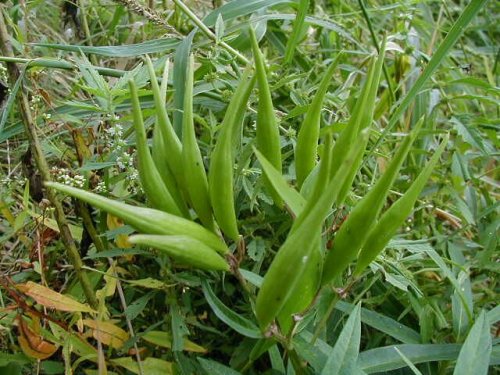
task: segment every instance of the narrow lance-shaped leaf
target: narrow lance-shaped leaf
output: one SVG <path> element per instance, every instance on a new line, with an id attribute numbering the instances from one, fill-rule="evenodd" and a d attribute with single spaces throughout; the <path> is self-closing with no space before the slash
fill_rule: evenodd
<path id="1" fill-rule="evenodd" d="M 173 114 L 173 130 L 180 138 L 182 135 L 182 118 L 184 99 L 184 93 L 187 70 L 186 69 L 191 51 L 193 39 L 198 29 L 194 28 L 182 41 L 177 47 L 175 52 L 174 61 L 173 80 L 174 96 L 173 103 L 175 110 Z"/>
<path id="2" fill-rule="evenodd" d="M 351 261 L 355 259 L 364 243 L 371 227 L 375 222 L 385 202 L 390 189 L 395 180 L 402 165 L 419 131 L 423 121 L 420 121 L 416 128 L 406 137 L 396 152 L 385 172 L 379 179 L 375 185 L 354 208 L 335 236 L 333 248 L 326 255 L 323 274 L 323 285 L 341 274 Z"/>
<path id="3" fill-rule="evenodd" d="M 484 311 L 482 311 L 470 331 L 460 351 L 453 375 L 466 375 L 470 374 L 481 375 L 487 375 L 492 348 L 492 341 L 490 331 L 490 326 L 488 320 Z"/>
<path id="4" fill-rule="evenodd" d="M 361 308 L 359 303 L 352 311 L 334 346 L 320 375 L 328 375 L 332 374 L 345 375 L 349 375 L 355 373 L 359 351 L 360 340 L 361 336 Z"/>
<path id="5" fill-rule="evenodd" d="M 129 85 L 132 103 L 133 115 L 133 120 L 136 137 L 136 144 L 138 156 L 138 168 L 141 184 L 152 207 L 180 216 L 182 214 L 165 185 L 156 167 L 149 151 L 142 115 L 142 111 L 139 102 L 137 90 L 135 84 L 131 79 Z"/>
<path id="6" fill-rule="evenodd" d="M 261 338 L 262 336 L 254 322 L 251 321 L 238 314 L 223 304 L 223 303 L 215 294 L 206 280 L 202 281 L 203 292 L 206 299 L 216 316 L 233 329 L 244 336 L 252 338 Z"/>
<path id="7" fill-rule="evenodd" d="M 225 244 L 217 235 L 198 224 L 192 221 L 158 210 L 130 205 L 107 198 L 101 196 L 90 192 L 65 185 L 60 183 L 46 182 L 44 185 L 84 201 L 96 207 L 122 219 L 126 223 L 143 233 L 152 234 L 179 235 L 185 235 L 200 241 L 216 250 L 222 254 L 226 254 L 229 250 Z"/>
<path id="8" fill-rule="evenodd" d="M 368 235 L 364 245 L 360 252 L 355 271 L 355 275 L 360 275 L 363 270 L 373 261 L 384 248 L 396 231 L 404 222 L 411 212 L 416 201 L 420 193 L 424 187 L 446 146 L 449 137 L 447 135 L 424 169 L 415 180 L 406 193 L 387 210 L 373 228 Z"/>
<path id="9" fill-rule="evenodd" d="M 277 170 L 281 173 L 282 167 L 280 138 L 278 125 L 276 119 L 270 90 L 267 78 L 265 63 L 256 38 L 254 30 L 250 26 L 250 33 L 256 69 L 256 74 L 259 91 L 259 97 L 257 113 L 256 131 L 257 147 L 263 155 L 273 166 Z M 278 206 L 282 206 L 283 202 L 278 194 L 274 189 L 269 181 L 265 179 L 265 184 L 268 188 L 274 201 Z"/>
<path id="10" fill-rule="evenodd" d="M 295 51 L 299 42 L 302 31 L 309 6 L 309 0 L 298 0 L 298 7 L 297 14 L 292 27 L 292 32 L 288 40 L 285 51 L 285 55 L 284 60 L 285 64 L 289 64 L 292 60 Z"/>
<path id="11" fill-rule="evenodd" d="M 297 139 L 297 143 L 295 153 L 295 161 L 298 187 L 300 187 L 306 178 L 313 169 L 316 163 L 317 151 L 319 137 L 322 105 L 333 75 L 343 53 L 339 53 L 331 63 L 324 75 L 321 81 L 318 89 L 309 107 L 299 131 Z"/>
<path id="12" fill-rule="evenodd" d="M 182 146 L 182 160 L 184 172 L 184 179 L 191 203 L 204 226 L 211 230 L 215 231 L 215 223 L 214 223 L 208 190 L 208 184 L 207 177 L 203 161 L 196 137 L 193 116 L 193 87 L 194 65 L 194 57 L 191 55 L 188 61 L 185 90 L 183 119 Z"/>
<path id="13" fill-rule="evenodd" d="M 224 233 L 233 240 L 236 241 L 239 235 L 237 225 L 234 197 L 234 179 L 233 175 L 234 165 L 234 154 L 233 137 L 235 130 L 243 120 L 248 100 L 255 81 L 253 78 L 249 78 L 251 70 L 247 68 L 241 79 L 241 80 L 227 109 L 221 127 L 215 147 L 212 153 L 208 177 L 209 189 L 209 194 L 217 223 Z"/>
<path id="14" fill-rule="evenodd" d="M 229 264 L 213 249 L 206 245 L 202 242 L 188 236 L 176 235 L 165 236 L 161 235 L 134 235 L 129 238 L 131 243 L 153 247 L 165 253 L 180 262 L 200 269 L 209 270 L 216 270 L 229 271 Z"/>
<path id="15" fill-rule="evenodd" d="M 273 165 L 257 150 L 254 147 L 254 152 L 262 167 L 263 171 L 275 190 L 280 196 L 281 198 L 290 209 L 295 216 L 298 216 L 304 207 L 306 203 L 305 199 L 294 188 L 290 186 L 279 171 L 275 169 Z"/>
<path id="16" fill-rule="evenodd" d="M 68 296 L 63 295 L 44 286 L 30 281 L 29 280 L 26 284 L 17 284 L 16 287 L 18 290 L 34 299 L 38 303 L 45 307 L 55 309 L 60 311 L 75 312 L 88 312 L 93 313 L 97 312 L 88 306 L 81 303 Z"/>

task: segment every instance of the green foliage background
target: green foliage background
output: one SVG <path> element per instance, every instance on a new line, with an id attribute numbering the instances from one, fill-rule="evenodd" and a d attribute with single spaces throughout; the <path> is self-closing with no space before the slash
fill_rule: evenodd
<path id="1" fill-rule="evenodd" d="M 363 161 L 343 205 L 333 207 L 324 225 L 323 246 L 331 249 L 336 231 L 385 170 L 404 136 L 425 116 L 423 127 L 394 183 L 384 210 L 406 191 L 446 134 L 450 134 L 448 145 L 407 220 L 382 253 L 359 278 L 352 278 L 354 266 L 320 292 L 297 326 L 295 335 L 275 338 L 279 345 L 266 346 L 255 317 L 255 295 L 276 253 L 287 237 L 294 219 L 286 209 L 277 208 L 262 176 L 263 170 L 254 153 L 259 90 L 252 90 L 236 147 L 234 196 L 239 229 L 245 244 L 225 240 L 239 265 L 238 273 L 199 271 L 143 246 L 130 246 L 123 237 L 135 231 L 128 225 L 112 224 L 104 211 L 90 210 L 104 249 L 92 245 L 82 253 L 85 271 L 99 302 L 99 319 L 111 319 L 130 336 L 119 349 L 100 344 L 89 334 L 84 338 L 97 352 L 74 349 L 76 344 L 44 322 L 42 337 L 62 348 L 51 358 L 38 363 L 20 350 L 15 315 L 27 313 L 7 308 L 17 303 L 6 280 L 0 289 L 0 371 L 7 373 L 103 373 L 166 373 L 165 361 L 172 364 L 168 371 L 180 374 L 337 374 L 379 373 L 400 374 L 463 374 L 498 373 L 500 350 L 498 343 L 498 203 L 499 51 L 498 6 L 494 1 L 353 1 L 234 0 L 226 3 L 202 1 L 80 1 L 77 22 L 64 15 L 61 1 L 6 1 L 0 5 L 21 74 L 20 89 L 27 92 L 44 156 L 50 165 L 52 179 L 134 205 L 146 206 L 148 202 L 138 177 L 136 145 L 128 80 L 136 81 L 147 135 L 155 158 L 153 130 L 157 113 L 143 56 L 150 55 L 160 83 L 167 58 L 171 64 L 165 101 L 174 131 L 181 138 L 186 74 L 190 53 L 195 57 L 193 113 L 197 141 L 205 167 L 209 166 L 224 115 L 248 61 L 253 61 L 249 25 L 253 27 L 265 60 L 279 133 L 284 178 L 296 188 L 294 153 L 301 124 L 327 68 L 342 51 L 321 108 L 320 157 L 328 134 L 336 141 L 350 119 L 368 71 L 369 59 L 387 36 L 387 51 Z M 15 94 L 4 100 L 0 126 L 0 273 L 14 284 L 34 281 L 85 302 L 84 293 L 59 236 L 48 231 L 58 229 L 50 206 L 33 198 L 34 187 L 27 182 L 36 174 L 24 157 L 29 146 Z M 76 241 L 82 242 L 82 217 L 75 200 L 60 195 Z M 444 48 L 458 18 L 475 7 L 477 12 L 454 44 Z M 76 332 L 79 315 L 50 310 L 44 313 L 69 326 L 68 332 Z M 1 80 L 17 95 L 18 86 L 8 78 L 3 55 Z M 426 67 L 433 74 L 414 92 Z M 137 365 L 133 349 L 140 348 L 142 366 Z M 106 360 L 98 366 L 95 355 L 98 351 Z M 123 292 L 121 296 L 114 282 L 118 277 Z"/>

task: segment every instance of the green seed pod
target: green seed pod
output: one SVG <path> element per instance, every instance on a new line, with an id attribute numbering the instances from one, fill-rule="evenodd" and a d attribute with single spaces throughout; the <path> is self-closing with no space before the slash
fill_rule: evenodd
<path id="1" fill-rule="evenodd" d="M 357 133 L 369 127 L 372 123 L 377 93 L 379 88 L 379 84 L 383 68 L 385 53 L 386 38 L 384 37 L 376 63 L 374 67 L 374 75 L 368 91 L 366 106 L 362 108 Z M 350 189 L 363 160 L 364 153 L 368 141 L 361 147 L 355 160 L 354 167 L 344 183 L 336 203 L 338 206 L 342 205 Z"/>
<path id="2" fill-rule="evenodd" d="M 197 141 L 194 127 L 193 112 L 193 88 L 194 58 L 190 55 L 187 71 L 184 102 L 182 146 L 182 160 L 184 172 L 184 180 L 190 200 L 203 225 L 209 229 L 215 231 L 215 223 L 214 223 L 208 190 L 208 182 L 200 150 Z"/>
<path id="3" fill-rule="evenodd" d="M 295 165 L 297 177 L 297 183 L 300 188 L 309 174 L 313 169 L 316 163 L 317 151 L 320 130 L 321 116 L 321 111 L 324 99 L 328 89 L 331 83 L 331 79 L 340 60 L 340 58 L 344 55 L 340 52 L 331 64 L 330 64 L 321 81 L 317 92 L 313 100 L 310 105 L 303 122 L 298 133 L 295 154 Z"/>
<path id="4" fill-rule="evenodd" d="M 164 96 L 161 92 L 159 87 L 153 65 L 148 56 L 145 59 L 150 76 L 152 90 L 154 98 L 157 117 L 157 122 L 163 136 L 165 146 L 168 151 L 168 155 L 167 162 L 171 171 L 174 175 L 178 186 L 181 189 L 185 188 L 183 181 L 182 158 L 182 145 L 171 124 L 165 107 Z"/>
<path id="5" fill-rule="evenodd" d="M 325 188 L 320 197 L 312 197 L 295 221 L 286 240 L 279 250 L 265 276 L 256 301 L 256 314 L 262 330 L 266 330 L 269 325 L 280 312 L 291 297 L 297 285 L 308 266 L 308 262 L 316 260 L 312 253 L 317 247 L 317 234 L 321 231 L 323 223 L 340 189 L 341 185 L 332 179 Z M 350 170 L 354 155 L 352 151 L 337 172 L 337 180 L 343 180 Z M 357 143 L 365 140 L 361 139 Z"/>
<path id="6" fill-rule="evenodd" d="M 354 208 L 335 236 L 333 248 L 329 251 L 325 258 L 322 285 L 326 284 L 341 274 L 353 259 L 355 259 L 364 243 L 371 227 L 376 220 L 385 202 L 390 189 L 395 180 L 402 165 L 418 133 L 423 122 L 423 119 L 412 132 L 404 140 L 396 152 L 385 172 L 380 178 L 374 186 Z"/>
<path id="7" fill-rule="evenodd" d="M 228 262 L 223 259 L 219 254 L 202 242 L 187 236 L 177 235 L 163 236 L 165 235 L 134 235 L 129 238 L 130 243 L 153 247 L 163 252 L 180 262 L 200 269 L 209 270 L 229 271 L 230 268 Z"/>
<path id="8" fill-rule="evenodd" d="M 415 180 L 405 194 L 387 210 L 369 233 L 366 241 L 359 255 L 354 275 L 359 276 L 363 271 L 378 255 L 384 248 L 393 236 L 398 228 L 402 225 L 411 212 L 416 201 L 420 193 L 424 187 L 446 146 L 449 137 L 447 135 L 424 169 Z"/>
<path id="9" fill-rule="evenodd" d="M 152 141 L 152 157 L 156 167 L 165 185 L 182 213 L 182 216 L 189 219 L 190 217 L 189 211 L 183 196 L 178 187 L 176 180 L 167 163 L 168 153 L 164 144 L 164 139 L 160 129 L 155 122 Z"/>
<path id="10" fill-rule="evenodd" d="M 256 74 L 259 91 L 259 98 L 257 112 L 256 132 L 257 144 L 257 148 L 268 161 L 272 164 L 275 169 L 281 173 L 282 169 L 281 150 L 279 130 L 275 115 L 271 94 L 267 78 L 265 63 L 256 38 L 254 30 L 250 26 L 250 32 L 256 69 Z M 264 183 L 271 195 L 276 205 L 283 207 L 283 201 L 267 179 L 264 179 Z"/>
<path id="11" fill-rule="evenodd" d="M 152 206 L 161 210 L 177 215 L 182 216 L 181 210 L 177 206 L 170 193 L 167 189 L 156 167 L 150 154 L 143 122 L 142 113 L 135 84 L 131 79 L 129 85 L 131 95 L 135 133 L 136 133 L 136 144 L 138 156 L 138 168 L 141 184 Z"/>
<path id="12" fill-rule="evenodd" d="M 320 285 L 323 260 L 322 252 L 320 248 L 321 244 L 321 233 L 318 233 L 318 239 L 311 252 L 310 257 L 303 272 L 299 282 L 296 285 L 294 289 L 290 292 L 290 296 L 279 313 L 277 317 L 280 327 L 282 333 L 289 334 L 294 322 L 294 315 L 302 312 L 311 305 L 318 291 Z"/>
<path id="13" fill-rule="evenodd" d="M 255 80 L 249 78 L 251 69 L 247 69 L 243 75 L 240 82 L 228 107 L 220 129 L 216 144 L 212 153 L 208 178 L 209 188 L 209 194 L 217 223 L 224 233 L 233 240 L 237 242 L 239 235 L 237 225 L 237 221 L 234 203 L 234 183 L 233 179 L 234 157 L 233 138 L 237 128 L 242 123 L 246 109 L 247 102 L 254 84 Z"/>
<path id="14" fill-rule="evenodd" d="M 197 223 L 162 211 L 148 208 L 138 207 L 112 200 L 96 194 L 62 184 L 50 182 L 45 182 L 46 186 L 54 189 L 86 202 L 121 219 L 127 224 L 139 231 L 148 234 L 183 235 L 190 237 L 199 241 L 212 248 L 222 254 L 227 254 L 229 250 L 221 238 Z"/>

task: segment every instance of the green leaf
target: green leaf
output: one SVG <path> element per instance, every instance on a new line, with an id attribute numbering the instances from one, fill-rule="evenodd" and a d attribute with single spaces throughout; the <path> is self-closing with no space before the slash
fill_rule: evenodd
<path id="1" fill-rule="evenodd" d="M 284 60 L 285 64 L 289 64 L 292 60 L 294 52 L 295 51 L 300 40 L 300 36 L 301 36 L 307 11 L 309 7 L 309 0 L 298 0 L 298 6 L 297 15 L 293 23 L 292 29 L 292 33 L 289 38 L 286 47 Z"/>
<path id="2" fill-rule="evenodd" d="M 241 375 L 240 373 L 230 368 L 212 360 L 205 359 L 201 358 L 197 358 L 201 366 L 206 372 L 209 375 L 215 374 L 222 375 Z"/>
<path id="3" fill-rule="evenodd" d="M 437 49 L 417 80 L 413 85 L 407 94 L 392 113 L 389 122 L 380 136 L 371 149 L 371 154 L 376 150 L 380 143 L 399 121 L 401 117 L 432 75 L 445 59 L 451 49 L 467 26 L 488 0 L 472 0 L 461 13 L 459 17 Z"/>
<path id="4" fill-rule="evenodd" d="M 226 22 L 235 18 L 244 16 L 265 8 L 282 3 L 291 3 L 293 0 L 235 0 L 226 3 L 226 4 L 207 15 L 203 20 L 203 22 L 206 26 L 211 27 L 215 25 L 220 14 Z"/>
<path id="5" fill-rule="evenodd" d="M 481 151 L 483 155 L 487 156 L 494 152 L 493 150 L 489 150 L 486 146 L 485 140 L 482 137 L 477 128 L 470 124 L 466 124 L 461 120 L 466 120 L 466 118 L 460 119 L 454 116 L 450 120 L 457 132 L 460 137 L 467 143 L 473 147 Z"/>
<path id="6" fill-rule="evenodd" d="M 335 374 L 342 375 L 352 375 L 356 368 L 356 364 L 358 356 L 361 334 L 361 308 L 359 303 L 352 311 L 338 338 L 336 343 L 321 373 L 323 375 Z"/>
<path id="7" fill-rule="evenodd" d="M 151 292 L 139 298 L 133 302 L 128 305 L 124 312 L 125 316 L 130 320 L 134 320 L 144 309 L 149 301 L 154 295 L 154 294 L 155 293 Z"/>
<path id="8" fill-rule="evenodd" d="M 415 375 L 422 375 L 422 374 L 408 358 L 398 349 L 396 347 L 395 349 L 397 352 L 405 362 L 410 369 L 412 370 Z"/>
<path id="9" fill-rule="evenodd" d="M 406 344 L 417 344 L 421 342 L 421 339 L 419 333 L 399 322 L 382 314 L 377 313 L 371 310 L 365 308 L 361 308 L 361 321 L 365 324 L 374 328 Z M 335 306 L 336 309 L 345 313 L 348 313 L 352 311 L 354 307 L 353 305 L 343 301 L 338 301 Z"/>
<path id="10" fill-rule="evenodd" d="M 139 55 L 158 53 L 163 53 L 175 49 L 179 43 L 178 39 L 166 38 L 162 38 L 135 44 L 112 46 L 95 46 L 73 45 L 50 44 L 46 43 L 37 43 L 31 44 L 37 47 L 49 48 L 65 51 L 113 57 L 135 57 Z"/>
<path id="11" fill-rule="evenodd" d="M 404 344 L 402 345 L 389 346 L 373 349 L 360 353 L 359 360 L 359 367 L 369 374 L 388 371 L 406 367 L 407 364 L 400 354 L 401 353 L 410 361 L 414 364 L 436 361 L 454 360 L 457 356 L 461 346 L 457 344 L 424 344 L 418 345 Z"/>
<path id="12" fill-rule="evenodd" d="M 453 375 L 468 375 L 472 374 L 477 375 L 487 375 L 491 352 L 492 350 L 492 342 L 489 323 L 484 311 L 482 311 L 470 331 L 460 351 Z"/>
<path id="13" fill-rule="evenodd" d="M 174 58 L 173 79 L 174 98 L 173 101 L 174 110 L 173 117 L 173 125 L 175 132 L 180 139 L 182 134 L 183 111 L 184 105 L 185 87 L 188 62 L 191 51 L 193 39 L 197 29 L 194 29 L 178 46 L 176 49 Z"/>
<path id="14" fill-rule="evenodd" d="M 6 366 L 11 363 L 15 363 L 22 364 L 33 362 L 34 361 L 22 353 L 11 354 L 3 352 L 0 352 L 0 365 L 1 367 Z"/>
<path id="15" fill-rule="evenodd" d="M 0 122 L 0 137 L 5 136 L 4 131 L 4 127 L 8 117 L 13 107 L 16 97 L 17 99 L 17 94 L 25 77 L 27 69 L 27 65 L 24 70 L 22 69 L 14 85 L 11 89 L 11 91 L 7 100 L 3 109 L 2 107 L 2 112 Z M 1 139 L 0 142 L 3 142 L 3 139 Z"/>
<path id="16" fill-rule="evenodd" d="M 171 349 L 172 345 L 172 336 L 170 333 L 161 331 L 149 331 L 140 337 L 144 340 L 155 345 L 166 348 Z M 184 345 L 183 350 L 193 352 L 202 353 L 206 353 L 207 351 L 206 349 L 200 346 L 185 338 L 184 341 Z"/>
<path id="17" fill-rule="evenodd" d="M 181 313 L 180 308 L 176 302 L 173 302 L 170 309 L 171 317 L 171 324 L 173 336 L 172 339 L 172 351 L 182 351 L 184 348 L 185 336 L 189 335 L 189 331 L 185 322 L 185 317 Z"/>
<path id="18" fill-rule="evenodd" d="M 261 154 L 258 150 L 254 148 L 254 152 L 258 159 L 267 178 L 275 190 L 294 214 L 296 217 L 300 214 L 305 205 L 305 200 L 298 191 L 297 191 L 288 184 L 281 173 Z"/>
<path id="19" fill-rule="evenodd" d="M 206 299 L 216 316 L 233 329 L 244 336 L 252 338 L 262 338 L 262 335 L 256 325 L 251 321 L 241 316 L 223 304 L 217 297 L 206 280 L 202 281 L 203 292 Z"/>
<path id="20" fill-rule="evenodd" d="M 111 359 L 110 362 L 115 365 L 122 367 L 135 374 L 162 375 L 173 375 L 172 363 L 159 359 L 151 357 L 144 359 L 141 363 L 141 368 L 137 363 L 132 357 L 122 357 L 124 358 Z"/>

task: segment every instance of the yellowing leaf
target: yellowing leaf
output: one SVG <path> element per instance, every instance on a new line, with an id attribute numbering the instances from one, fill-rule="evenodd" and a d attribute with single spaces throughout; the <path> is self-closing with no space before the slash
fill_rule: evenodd
<path id="1" fill-rule="evenodd" d="M 117 229 L 123 226 L 124 225 L 123 221 L 119 218 L 108 213 L 107 218 L 107 223 L 108 229 L 112 230 Z M 130 242 L 128 240 L 128 235 L 122 234 L 118 234 L 115 239 L 115 243 L 117 247 L 122 248 L 131 248 L 132 246 Z"/>
<path id="2" fill-rule="evenodd" d="M 171 335 L 168 332 L 158 331 L 150 331 L 145 334 L 142 337 L 144 340 L 158 346 L 171 349 L 172 341 Z M 192 352 L 201 353 L 205 353 L 208 351 L 203 347 L 198 345 L 188 339 L 184 339 L 184 345 L 183 350 Z"/>
<path id="3" fill-rule="evenodd" d="M 82 321 L 86 326 L 92 329 L 93 337 L 100 341 L 104 344 L 112 347 L 118 349 L 122 347 L 125 342 L 129 339 L 129 334 L 125 331 L 119 327 L 115 325 L 112 321 L 99 321 L 86 319 Z"/>
<path id="4" fill-rule="evenodd" d="M 150 357 L 142 361 L 142 369 L 144 374 L 153 375 L 173 375 L 172 363 L 159 359 Z M 120 366 L 136 374 L 140 373 L 138 365 L 131 357 L 126 357 L 124 358 L 114 359 L 110 361 L 116 365 Z"/>
<path id="5" fill-rule="evenodd" d="M 57 350 L 57 346 L 43 339 L 39 332 L 40 328 L 39 318 L 35 317 L 32 317 L 32 324 L 33 328 L 29 326 L 23 317 L 19 316 L 17 320 L 18 322 L 19 331 L 18 342 L 23 352 L 29 357 L 37 359 L 46 359 L 53 355 Z"/>
<path id="6" fill-rule="evenodd" d="M 37 303 L 49 308 L 55 309 L 60 311 L 75 312 L 79 311 L 93 313 L 97 312 L 87 305 L 81 303 L 68 296 L 63 295 L 48 288 L 33 282 L 29 281 L 24 284 L 17 284 L 16 286 L 18 290 L 34 299 Z"/>
<path id="7" fill-rule="evenodd" d="M 130 284 L 147 288 L 156 289 L 165 289 L 168 285 L 165 283 L 159 280 L 151 278 L 144 278 L 146 279 L 132 280 L 131 280 L 126 281 Z"/>

